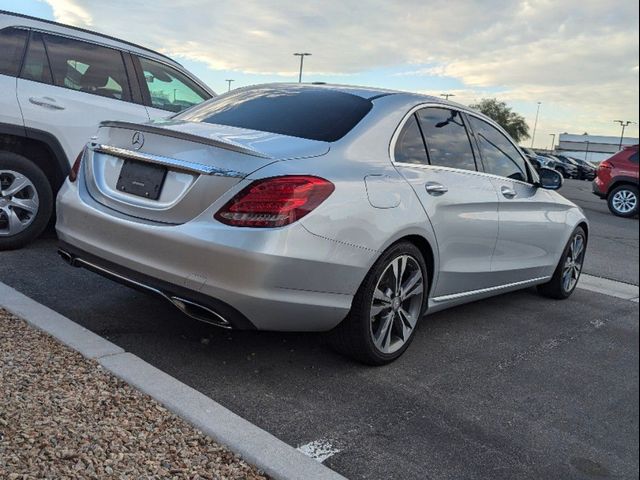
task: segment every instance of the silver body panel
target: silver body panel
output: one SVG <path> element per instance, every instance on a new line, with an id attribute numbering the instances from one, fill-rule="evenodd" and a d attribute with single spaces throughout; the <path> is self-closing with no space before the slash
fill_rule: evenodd
<path id="1" fill-rule="evenodd" d="M 338 87 L 344 92 L 375 98 L 371 112 L 342 139 L 328 143 L 203 123 L 167 125 L 168 128 L 243 147 L 246 154 L 149 132 L 140 153 L 215 168 L 218 174 L 199 173 L 187 168 L 171 167 L 161 198 L 157 202 L 125 195 L 114 188 L 122 157 L 88 150 L 78 183 L 66 183 L 58 197 L 58 235 L 63 242 L 117 265 L 220 300 L 241 312 L 260 330 L 325 331 L 335 327 L 348 314 L 352 300 L 369 269 L 387 247 L 404 237 L 429 244 L 434 260 L 429 297 L 429 312 L 544 282 L 551 277 L 573 229 L 587 221 L 581 211 L 558 193 L 493 175 L 434 166 L 419 166 L 394 163 L 393 152 L 394 139 L 408 115 L 419 106 L 436 104 L 467 111 L 464 107 L 424 96 L 356 88 Z M 290 174 L 315 175 L 332 181 L 336 190 L 308 216 L 286 227 L 267 229 L 240 228 L 222 225 L 213 216 L 230 198 L 254 180 Z M 133 130 L 105 126 L 99 132 L 96 143 L 130 150 Z M 446 185 L 446 193 L 427 192 L 427 185 Z M 501 193 L 503 186 L 516 191 L 515 198 L 505 198 Z"/>

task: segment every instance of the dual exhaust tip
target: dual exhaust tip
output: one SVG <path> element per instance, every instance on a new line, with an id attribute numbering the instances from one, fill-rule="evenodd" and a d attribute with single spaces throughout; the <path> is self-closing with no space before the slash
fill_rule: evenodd
<path id="1" fill-rule="evenodd" d="M 231 323 L 218 313 L 210 308 L 197 302 L 169 294 L 150 286 L 131 279 L 93 264 L 71 254 L 65 250 L 59 249 L 58 253 L 63 260 L 70 265 L 76 267 L 83 267 L 119 281 L 129 286 L 141 288 L 152 293 L 159 295 L 169 301 L 179 310 L 186 315 L 196 320 L 223 328 L 228 329 L 232 328 Z"/>

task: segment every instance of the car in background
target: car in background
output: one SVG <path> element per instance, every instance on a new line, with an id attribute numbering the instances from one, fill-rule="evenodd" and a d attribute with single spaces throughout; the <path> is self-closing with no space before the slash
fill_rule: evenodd
<path id="1" fill-rule="evenodd" d="M 538 155 L 545 157 L 549 159 L 554 162 L 554 169 L 560 173 L 565 178 L 571 178 L 573 179 L 578 178 L 578 167 L 572 162 L 568 160 L 564 160 L 558 157 L 551 154 L 545 153 L 538 153 Z"/>
<path id="2" fill-rule="evenodd" d="M 106 120 L 144 122 L 169 116 L 213 97 L 215 93 L 175 61 L 162 54 L 128 42 L 91 31 L 18 14 L 0 11 L 0 250 L 21 247 L 38 236 L 49 222 L 53 209 L 55 194 L 61 186 L 78 154 L 96 131 L 99 123 Z"/>
<path id="3" fill-rule="evenodd" d="M 607 200 L 609 209 L 614 215 L 627 218 L 636 216 L 638 212 L 639 178 L 639 168 L 638 145 L 633 145 L 625 148 L 600 164 L 597 171 L 597 176 L 593 183 L 593 193 L 603 199 Z"/>
<path id="4" fill-rule="evenodd" d="M 157 294 L 191 317 L 226 328 L 327 332 L 336 350 L 376 366 L 397 359 L 409 345 L 423 315 L 509 291 L 537 285 L 541 294 L 558 299 L 568 298 L 578 284 L 587 244 L 588 224 L 580 208 L 556 192 L 564 180 L 558 172 L 543 168 L 538 175 L 506 132 L 488 117 L 442 98 L 372 88 L 341 85 L 273 84 L 238 89 L 180 113 L 169 121 L 144 124 L 106 121 L 78 160 L 59 195 L 57 228 L 61 256 L 69 263 Z"/>
<path id="5" fill-rule="evenodd" d="M 578 171 L 576 178 L 580 180 L 586 180 L 591 181 L 595 179 L 596 175 L 596 168 L 589 163 L 583 160 L 574 158 L 559 154 L 554 154 L 554 156 L 562 161 L 570 163 L 577 167 Z"/>
<path id="6" fill-rule="evenodd" d="M 540 155 L 536 153 L 533 149 L 525 147 L 520 147 L 523 152 L 527 158 L 537 171 L 541 171 L 541 168 L 546 168 L 555 169 L 555 162 L 549 158 Z"/>

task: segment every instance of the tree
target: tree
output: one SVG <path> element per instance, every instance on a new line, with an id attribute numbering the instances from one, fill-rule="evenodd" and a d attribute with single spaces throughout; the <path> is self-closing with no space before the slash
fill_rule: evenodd
<path id="1" fill-rule="evenodd" d="M 505 103 L 494 98 L 490 99 L 486 98 L 475 104 L 469 106 L 476 110 L 491 118 L 507 131 L 507 132 L 517 143 L 530 138 L 529 128 L 523 116 L 515 112 Z"/>

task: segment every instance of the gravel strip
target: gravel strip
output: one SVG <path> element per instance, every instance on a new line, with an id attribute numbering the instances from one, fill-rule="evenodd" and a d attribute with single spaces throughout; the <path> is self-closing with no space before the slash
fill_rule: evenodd
<path id="1" fill-rule="evenodd" d="M 266 479 L 265 475 L 164 408 L 155 401 L 103 370 L 96 362 L 88 360 L 12 315 L 0 309 L 0 479 L 156 479 Z"/>

